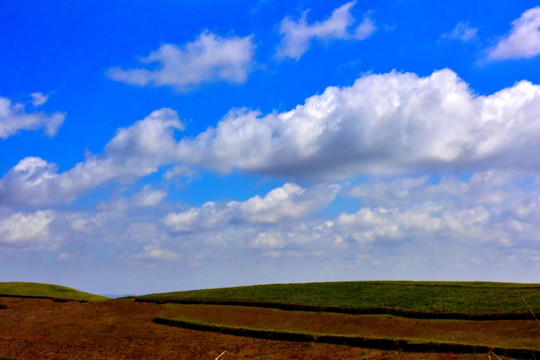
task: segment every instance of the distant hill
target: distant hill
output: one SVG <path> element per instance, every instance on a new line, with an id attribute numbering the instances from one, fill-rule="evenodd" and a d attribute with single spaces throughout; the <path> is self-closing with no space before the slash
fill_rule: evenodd
<path id="1" fill-rule="evenodd" d="M 358 281 L 356 282 L 340 282 L 262 285 L 153 294 L 137 297 L 138 301 L 193 303 L 215 303 L 285 308 L 283 309 L 334 311 L 341 312 L 390 313 L 408 314 L 412 316 L 426 316 L 433 314 L 458 318 L 494 318 L 512 316 L 529 317 L 532 311 L 540 315 L 540 284 L 529 284 L 482 282 L 424 282 L 402 281 Z"/>
<path id="2" fill-rule="evenodd" d="M 0 296 L 4 295 L 13 296 L 35 297 L 54 298 L 60 299 L 79 300 L 94 301 L 107 300 L 108 298 L 103 296 L 91 294 L 67 287 L 57 285 L 28 282 L 0 282 Z"/>

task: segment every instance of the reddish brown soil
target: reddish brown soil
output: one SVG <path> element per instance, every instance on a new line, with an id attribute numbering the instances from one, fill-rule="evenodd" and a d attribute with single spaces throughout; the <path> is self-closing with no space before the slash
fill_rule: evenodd
<path id="1" fill-rule="evenodd" d="M 444 359 L 454 360 L 477 359 L 488 359 L 487 355 L 436 354 L 424 353 L 401 353 L 333 345 L 252 339 L 219 334 L 187 330 L 155 324 L 151 320 L 158 316 L 178 316 L 178 309 L 161 305 L 120 300 L 89 303 L 68 302 L 60 303 L 44 299 L 0 298 L 0 303 L 7 305 L 7 309 L 0 310 L 0 356 L 12 359 L 184 359 L 188 360 L 205 359 L 213 360 L 224 351 L 228 351 L 219 360 L 246 359 L 270 360 L 275 359 L 376 359 L 380 360 L 417 359 L 431 360 Z"/>
<path id="2" fill-rule="evenodd" d="M 540 349 L 540 329 L 534 320 L 515 320 L 481 321 L 414 319 L 384 315 L 356 315 L 294 311 L 236 306 L 198 305 L 167 305 L 183 319 L 239 327 L 245 327 L 310 333 L 346 335 L 354 335 L 363 337 L 378 338 L 408 339 L 423 342 L 450 342 L 475 345 L 484 345 L 492 347 Z"/>

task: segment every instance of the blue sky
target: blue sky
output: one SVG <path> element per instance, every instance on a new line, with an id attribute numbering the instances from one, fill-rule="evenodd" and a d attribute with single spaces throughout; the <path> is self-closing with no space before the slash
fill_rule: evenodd
<path id="1" fill-rule="evenodd" d="M 301 1 L 93 1 L 7 1 L 0 12 L 0 214 L 0 281 L 36 281 L 60 284 L 98 293 L 141 293 L 262 283 L 380 279 L 399 280 L 476 280 L 538 282 L 540 270 L 540 84 L 540 7 L 533 1 Z"/>

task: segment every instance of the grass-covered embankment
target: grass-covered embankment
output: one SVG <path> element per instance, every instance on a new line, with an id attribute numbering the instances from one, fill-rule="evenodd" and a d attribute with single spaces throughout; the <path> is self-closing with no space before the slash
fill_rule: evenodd
<path id="1" fill-rule="evenodd" d="M 0 282 L 0 297 L 3 296 L 31 297 L 36 298 L 46 298 L 64 300 L 91 301 L 99 301 L 108 299 L 107 297 L 91 294 L 74 289 L 62 286 L 49 284 L 26 282 Z"/>
<path id="2" fill-rule="evenodd" d="M 424 343 L 433 342 L 445 342 L 506 348 L 540 349 L 540 328 L 534 320 L 471 321 L 467 320 L 415 319 L 385 315 L 358 315 L 314 312 L 292 311 L 252 307 L 213 305 L 196 305 L 168 304 L 167 309 L 168 315 L 163 317 L 207 324 L 216 324 L 222 326 L 302 333 L 353 336 L 369 338 L 406 339 Z"/>
<path id="3" fill-rule="evenodd" d="M 161 318 L 154 319 L 155 323 L 200 331 L 217 332 L 223 334 L 264 339 L 289 341 L 323 343 L 372 348 L 387 350 L 396 350 L 408 352 L 438 352 L 469 353 L 473 354 L 482 353 L 493 353 L 519 359 L 530 359 L 540 357 L 540 350 L 536 349 L 502 347 L 468 344 L 453 342 L 427 341 L 422 339 L 411 339 L 379 338 L 350 335 L 323 334 L 317 333 L 254 328 L 248 327 L 241 327 L 219 324 L 206 323 L 192 320 Z"/>
<path id="4" fill-rule="evenodd" d="M 138 301 L 221 304 L 236 305 L 245 305 L 280 308 L 290 310 L 324 311 L 352 313 L 381 313 L 422 318 L 454 318 L 483 320 L 492 319 L 523 319 L 532 317 L 531 310 L 540 315 L 540 284 L 491 283 L 487 282 L 419 282 L 397 281 L 359 281 L 357 282 L 341 282 L 261 285 L 153 294 L 137 297 Z"/>

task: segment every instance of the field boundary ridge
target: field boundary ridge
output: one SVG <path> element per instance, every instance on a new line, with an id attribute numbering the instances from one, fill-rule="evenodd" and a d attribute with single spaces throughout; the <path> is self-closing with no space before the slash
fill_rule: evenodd
<path id="1" fill-rule="evenodd" d="M 444 319 L 480 321 L 499 320 L 534 320 L 533 315 L 529 312 L 515 313 L 488 314 L 479 314 L 432 312 L 428 312 L 409 310 L 401 310 L 388 307 L 352 307 L 330 306 L 323 306 L 303 304 L 292 304 L 272 302 L 255 302 L 232 300 L 200 300 L 178 299 L 151 299 L 135 298 L 135 302 L 147 302 L 159 304 L 209 305 L 240 306 L 268 308 L 290 311 L 300 311 L 317 312 L 338 313 L 356 315 L 389 315 L 417 319 Z"/>
<path id="2" fill-rule="evenodd" d="M 466 353 L 474 354 L 479 353 L 488 353 L 493 352 L 499 355 L 511 357 L 517 359 L 523 359 L 540 358 L 540 349 L 534 349 L 491 347 L 484 345 L 473 345 L 457 343 L 433 342 L 413 342 L 404 339 L 370 338 L 346 335 L 335 335 L 317 334 L 298 332 L 292 332 L 220 325 L 175 319 L 157 317 L 152 321 L 157 324 L 172 326 L 191 330 L 213 332 L 229 335 L 271 340 L 303 342 L 311 342 L 358 347 L 373 348 L 383 350 L 398 350 L 407 352 Z"/>

